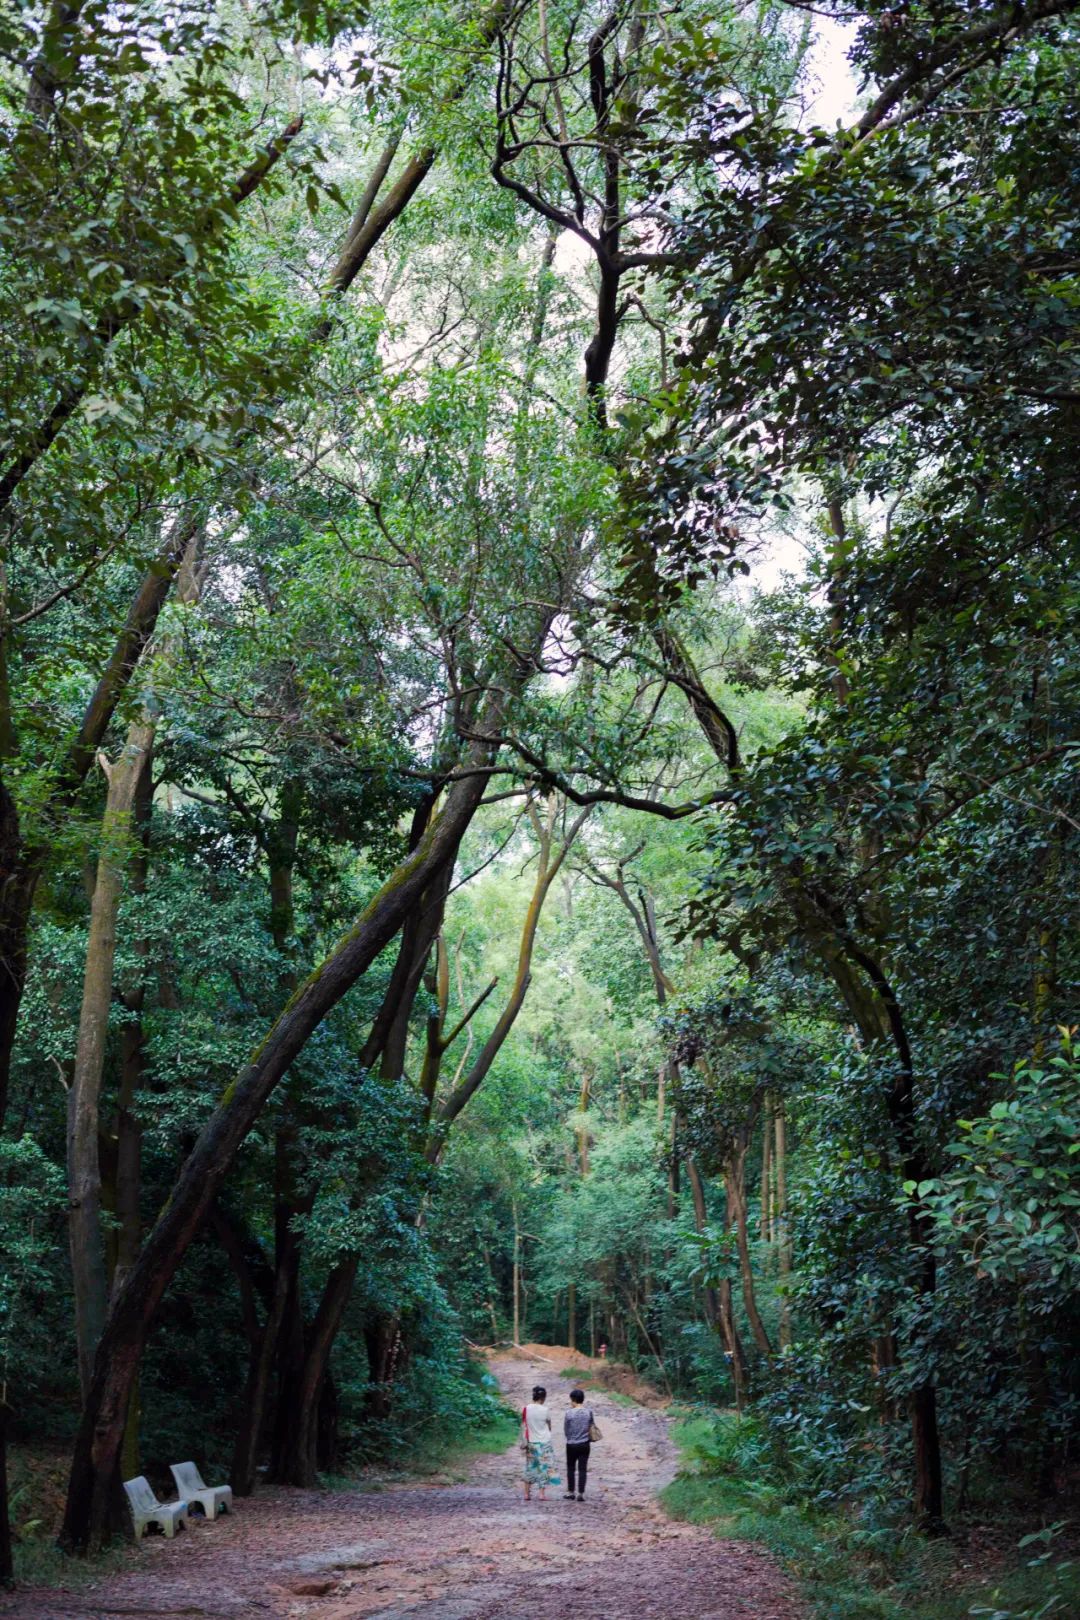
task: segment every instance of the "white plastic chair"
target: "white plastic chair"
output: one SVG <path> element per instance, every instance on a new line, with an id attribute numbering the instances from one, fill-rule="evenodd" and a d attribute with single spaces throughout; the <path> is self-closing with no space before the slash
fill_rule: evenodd
<path id="1" fill-rule="evenodd" d="M 162 1503 L 157 1500 L 152 1489 L 143 1475 L 123 1483 L 134 1521 L 136 1538 L 140 1539 L 149 1526 L 156 1524 L 167 1538 L 173 1538 L 178 1527 L 182 1527 L 188 1518 L 188 1502 L 182 1499 L 174 1503 Z"/>
<path id="2" fill-rule="evenodd" d="M 207 1487 L 195 1463 L 188 1461 L 169 1467 L 179 1494 L 193 1507 L 197 1505 L 201 1507 L 206 1518 L 215 1520 L 218 1514 L 231 1510 L 233 1493 L 229 1485 Z"/>

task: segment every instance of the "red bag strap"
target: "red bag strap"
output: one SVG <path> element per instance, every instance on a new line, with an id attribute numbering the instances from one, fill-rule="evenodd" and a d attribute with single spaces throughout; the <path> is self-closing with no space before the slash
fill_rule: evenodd
<path id="1" fill-rule="evenodd" d="M 522 1419 L 525 1433 L 526 1443 L 529 1443 L 529 1433 L 527 1419 L 527 1406 L 523 1406 L 522 1411 Z"/>

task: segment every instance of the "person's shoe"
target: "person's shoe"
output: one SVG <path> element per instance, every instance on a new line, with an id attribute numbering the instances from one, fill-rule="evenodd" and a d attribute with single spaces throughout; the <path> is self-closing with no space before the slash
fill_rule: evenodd
<path id="1" fill-rule="evenodd" d="M 569 1491 L 564 1494 L 565 1499 L 574 1500 L 574 1492 Z"/>
<path id="2" fill-rule="evenodd" d="M 578 1502 L 584 1501 L 584 1493 L 578 1493 L 576 1498 Z"/>

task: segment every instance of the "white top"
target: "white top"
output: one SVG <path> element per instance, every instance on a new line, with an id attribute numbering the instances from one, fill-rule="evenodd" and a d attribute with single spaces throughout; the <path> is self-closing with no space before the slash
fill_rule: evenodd
<path id="1" fill-rule="evenodd" d="M 525 1416 L 523 1431 L 527 1427 L 529 1443 L 551 1442 L 551 1416 L 549 1407 L 529 1401 L 524 1408 Z"/>

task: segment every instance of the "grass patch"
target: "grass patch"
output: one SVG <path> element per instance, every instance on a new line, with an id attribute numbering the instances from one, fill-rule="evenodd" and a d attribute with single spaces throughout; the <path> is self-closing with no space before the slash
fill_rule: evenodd
<path id="1" fill-rule="evenodd" d="M 28 1588 L 43 1587 L 60 1587 L 67 1591 L 78 1590 L 127 1565 L 131 1565 L 138 1557 L 138 1547 L 125 1544 L 117 1544 L 90 1557 L 71 1557 L 61 1552 L 51 1538 L 14 1542 L 13 1555 L 16 1586 Z"/>
<path id="2" fill-rule="evenodd" d="M 507 1406 L 501 1404 L 486 1421 L 450 1429 L 440 1428 L 433 1422 L 418 1429 L 410 1442 L 399 1451 L 391 1463 L 375 1463 L 362 1472 L 320 1477 L 324 1487 L 334 1490 L 377 1491 L 392 1483 L 402 1483 L 412 1478 L 440 1476 L 455 1482 L 465 1478 L 471 1461 L 478 1456 L 503 1452 L 518 1439 L 519 1416 Z"/>
<path id="3" fill-rule="evenodd" d="M 421 1438 L 405 1460 L 408 1473 L 426 1474 L 451 1472 L 460 1474 L 475 1457 L 504 1451 L 518 1438 L 519 1420 L 515 1412 L 507 1406 L 495 1416 L 490 1423 L 449 1436 Z"/>
<path id="4" fill-rule="evenodd" d="M 966 1620 L 975 1615 L 990 1620 L 1065 1620 L 1080 1614 L 1080 1565 L 1061 1562 L 1048 1541 L 1034 1536 L 1010 1567 L 980 1580 L 959 1565 L 957 1548 L 951 1542 L 929 1542 L 903 1523 L 868 1527 L 839 1512 L 828 1512 L 796 1500 L 790 1490 L 770 1481 L 761 1465 L 763 1442 L 755 1423 L 722 1413 L 719 1418 L 691 1416 L 676 1424 L 673 1435 L 684 1457 L 684 1470 L 661 1494 L 661 1503 L 673 1518 L 711 1527 L 718 1536 L 767 1545 L 802 1587 L 816 1620 Z"/>
<path id="5" fill-rule="evenodd" d="M 65 1501 L 69 1464 L 67 1452 L 57 1449 L 36 1449 L 14 1441 L 8 1448 L 9 1481 L 10 1485 L 9 1503 L 16 1585 L 30 1587 L 56 1585 L 75 1590 L 138 1557 L 137 1550 L 121 1540 L 102 1553 L 88 1558 L 73 1558 L 61 1553 L 56 1546 Z"/>

